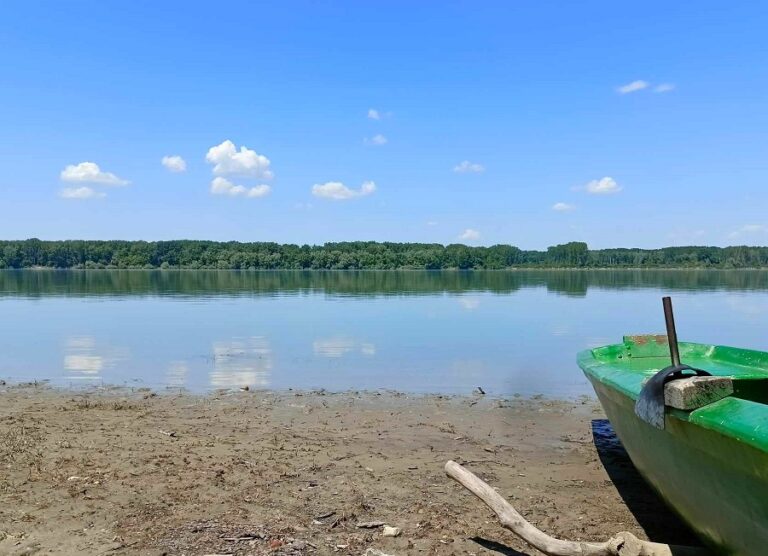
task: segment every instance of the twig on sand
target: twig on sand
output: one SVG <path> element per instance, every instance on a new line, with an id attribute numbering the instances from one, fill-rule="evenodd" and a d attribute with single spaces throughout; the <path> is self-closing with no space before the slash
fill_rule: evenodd
<path id="1" fill-rule="evenodd" d="M 699 547 L 684 547 L 644 541 L 627 532 L 620 532 L 607 541 L 600 543 L 567 541 L 554 538 L 539 530 L 526 520 L 498 493 L 486 483 L 454 461 L 448 461 L 445 466 L 445 473 L 483 501 L 498 517 L 502 525 L 548 556 L 711 556 L 711 552 Z"/>
<path id="2" fill-rule="evenodd" d="M 381 527 L 385 525 L 385 522 L 377 520 L 373 521 L 365 522 L 358 522 L 355 527 L 362 528 L 371 529 Z"/>
<path id="3" fill-rule="evenodd" d="M 177 437 L 176 433 L 174 432 L 165 431 L 161 429 L 158 429 L 158 433 L 159 432 L 164 435 L 174 438 Z"/>

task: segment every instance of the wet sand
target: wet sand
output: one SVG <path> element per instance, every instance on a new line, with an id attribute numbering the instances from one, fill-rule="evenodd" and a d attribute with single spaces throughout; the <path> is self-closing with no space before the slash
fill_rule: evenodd
<path id="1" fill-rule="evenodd" d="M 388 554 L 539 554 L 500 527 L 482 503 L 443 474 L 443 465 L 449 458 L 462 463 L 501 492 L 533 523 L 551 534 L 575 540 L 601 540 L 623 529 L 647 538 L 612 481 L 593 442 L 593 425 L 604 417 L 596 401 L 585 399 L 573 402 L 475 397 L 410 396 L 392 393 L 220 392 L 204 396 L 119 389 L 82 392 L 28 385 L 0 388 L 0 554 L 319 554 L 362 555 L 371 547 Z M 360 528 L 358 523 L 377 521 L 402 529 L 399 537 L 383 537 L 382 527 Z M 633 487 L 642 495 L 645 485 Z"/>

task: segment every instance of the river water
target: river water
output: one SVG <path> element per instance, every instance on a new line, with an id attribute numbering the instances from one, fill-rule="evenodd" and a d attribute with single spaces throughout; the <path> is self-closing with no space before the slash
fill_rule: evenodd
<path id="1" fill-rule="evenodd" d="M 228 271 L 0 271 L 0 378 L 11 382 L 41 380 L 68 387 L 103 384 L 158 388 L 184 388 L 197 393 L 222 388 L 364 390 L 387 389 L 418 393 L 467 394 L 479 385 L 490 394 L 572 398 L 592 392 L 574 361 L 579 350 L 620 341 L 623 334 L 663 332 L 662 295 L 673 295 L 680 339 L 768 350 L 768 271 L 428 271 L 270 272 Z"/>

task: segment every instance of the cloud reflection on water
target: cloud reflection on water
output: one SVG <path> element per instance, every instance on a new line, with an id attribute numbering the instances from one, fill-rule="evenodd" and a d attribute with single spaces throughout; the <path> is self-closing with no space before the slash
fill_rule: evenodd
<path id="1" fill-rule="evenodd" d="M 226 341 L 217 341 L 213 343 L 213 369 L 210 374 L 210 385 L 218 388 L 247 387 L 267 387 L 270 383 L 270 377 L 273 367 L 273 353 L 268 340 L 264 337 L 253 337 Z"/>
<path id="2" fill-rule="evenodd" d="M 463 296 L 458 299 L 459 304 L 466 310 L 473 310 L 477 309 L 480 305 L 480 299 L 472 297 L 463 297 Z"/>
<path id="3" fill-rule="evenodd" d="M 357 351 L 363 355 L 368 356 L 372 356 L 376 354 L 376 348 L 375 344 L 368 342 L 360 342 L 348 337 L 332 337 L 334 338 L 316 339 L 313 343 L 313 350 L 316 356 L 331 358 L 339 358 L 349 353 Z"/>
<path id="4" fill-rule="evenodd" d="M 182 361 L 172 361 L 169 366 L 166 373 L 166 381 L 168 386 L 177 387 L 184 387 L 186 383 L 189 370 L 188 362 Z"/>
<path id="5" fill-rule="evenodd" d="M 69 371 L 80 373 L 87 375 L 98 374 L 104 369 L 104 359 L 102 356 L 94 355 L 65 355 L 64 360 L 64 368 Z M 90 378 L 86 376 L 81 377 L 82 378 Z"/>
<path id="6" fill-rule="evenodd" d="M 112 367 L 119 361 L 128 358 L 128 350 L 124 348 L 116 348 L 98 344 L 96 338 L 92 336 L 82 335 L 67 337 L 64 343 L 63 368 L 69 373 L 65 378 L 69 379 L 102 380 L 102 372 Z"/>

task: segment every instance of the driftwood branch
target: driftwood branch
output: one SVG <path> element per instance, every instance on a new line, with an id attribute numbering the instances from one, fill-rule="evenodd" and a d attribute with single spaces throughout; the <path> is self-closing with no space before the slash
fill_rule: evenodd
<path id="1" fill-rule="evenodd" d="M 448 461 L 445 466 L 446 473 L 484 502 L 498 517 L 502 526 L 510 530 L 531 545 L 548 556 L 711 556 L 710 551 L 697 547 L 683 547 L 644 541 L 627 532 L 620 532 L 607 541 L 600 543 L 567 541 L 554 538 L 536 528 L 518 513 L 513 506 L 491 487 L 465 468 L 453 461 Z"/>

